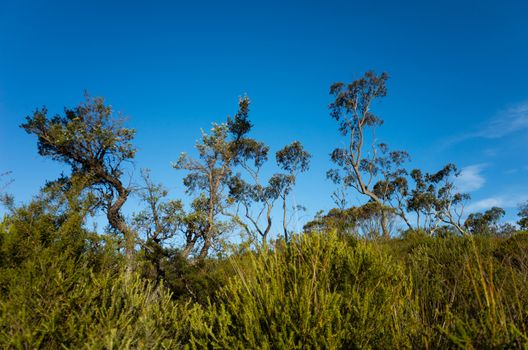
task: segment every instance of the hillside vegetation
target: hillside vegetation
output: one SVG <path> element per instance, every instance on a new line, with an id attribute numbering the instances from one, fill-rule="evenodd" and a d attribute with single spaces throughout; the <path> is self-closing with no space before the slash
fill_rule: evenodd
<path id="1" fill-rule="evenodd" d="M 181 259 L 168 262 L 164 279 L 148 278 L 152 263 L 143 256 L 138 256 L 136 273 L 126 276 L 126 262 L 113 236 L 95 234 L 84 229 L 75 214 L 57 216 L 48 212 L 45 204 L 36 202 L 5 217 L 0 226 L 0 343 L 3 348 L 40 349 L 124 349 L 235 348 L 292 349 L 323 348 L 333 349 L 370 348 L 522 348 L 528 346 L 528 233 L 520 232 L 508 238 L 484 237 L 428 237 L 418 233 L 391 240 L 366 240 L 333 232 L 294 235 L 288 244 L 280 240 L 251 251 L 240 245 L 229 256 L 190 263 Z"/>
<path id="2" fill-rule="evenodd" d="M 312 155 L 296 140 L 275 151 L 273 163 L 269 145 L 251 137 L 250 98 L 241 97 L 236 114 L 202 134 L 192 155 L 183 152 L 171 166 L 182 173 L 187 199 L 172 199 L 164 186 L 153 181 L 149 170 L 142 168 L 140 180 L 129 177 L 137 150 L 133 143 L 135 134 L 102 98 L 86 97 L 84 102 L 60 115 L 50 116 L 46 108 L 37 109 L 20 127 L 37 139 L 38 154 L 67 166 L 67 172 L 45 184 L 29 203 L 18 203 L 8 192 L 12 173 L 0 173 L 0 199 L 6 214 L 0 219 L 0 347 L 10 349 L 386 349 L 398 348 L 467 349 L 528 348 L 528 202 L 519 203 L 518 222 L 502 222 L 506 210 L 496 207 L 468 214 L 464 209 L 471 196 L 457 189 L 458 168 L 451 162 L 433 172 L 407 168 L 411 156 L 404 150 L 392 150 L 376 138 L 375 129 L 384 123 L 370 108 L 387 94 L 385 73 L 368 72 L 361 78 L 348 84 L 336 83 L 331 86 L 330 116 L 338 123 L 340 138 L 330 156 L 334 168 L 327 171 L 327 178 L 335 183 L 334 208 L 318 212 L 299 232 L 292 230 L 290 222 L 304 208 L 291 199 L 298 177 L 309 170 Z M 139 205 L 129 214 L 122 209 L 133 195 Z M 104 230 L 89 227 L 103 215 Z M 350 200 L 359 196 L 365 200 L 351 206 Z"/>

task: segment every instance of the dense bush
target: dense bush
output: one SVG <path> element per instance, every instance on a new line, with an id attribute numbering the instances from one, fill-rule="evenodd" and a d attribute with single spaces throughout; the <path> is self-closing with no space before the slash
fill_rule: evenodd
<path id="1" fill-rule="evenodd" d="M 522 348 L 528 346 L 528 233 L 519 233 L 509 238 L 448 236 L 432 238 L 419 233 L 388 241 L 366 241 L 333 232 L 293 236 L 288 245 L 281 240 L 253 251 L 245 249 L 226 257 L 193 263 L 179 259 L 177 254 L 169 256 L 163 261 L 162 276 L 148 277 L 149 263 L 138 253 L 138 273 L 126 274 L 124 258 L 114 236 L 97 235 L 83 228 L 83 220 L 76 214 L 52 214 L 43 202 L 37 201 L 18 209 L 0 222 L 0 347 L 18 349 L 98 349 L 261 348 L 265 349 L 444 348 Z"/>
<path id="2" fill-rule="evenodd" d="M 112 237 L 99 236 L 84 230 L 78 217 L 72 215 L 65 217 L 58 217 L 45 212 L 44 203 L 35 202 L 26 208 L 19 209 L 12 216 L 5 219 L 0 226 L 0 347 L 21 349 L 96 348 L 112 349 L 133 348 L 174 348 L 178 346 L 179 332 L 185 328 L 178 326 L 185 318 L 187 305 L 173 303 L 170 295 L 161 285 L 154 289 L 153 284 L 134 275 L 130 276 L 123 274 L 123 260 Z"/>
<path id="3" fill-rule="evenodd" d="M 405 276 L 403 266 L 394 261 L 386 254 L 378 252 L 365 242 L 343 241 L 335 233 L 298 236 L 288 246 L 281 242 L 255 253 L 231 258 L 239 273 L 218 294 L 218 301 L 208 307 L 205 313 L 205 322 L 208 326 L 194 331 L 192 340 L 196 347 L 286 349 L 329 348 L 333 349 L 410 347 L 417 321 L 414 313 L 410 280 Z"/>
<path id="4" fill-rule="evenodd" d="M 418 301 L 420 317 L 423 325 L 423 338 L 427 345 L 435 347 L 490 348 L 504 347 L 519 348 L 528 346 L 528 287 L 528 258 L 527 254 L 528 242 L 525 235 L 519 234 L 508 239 L 502 239 L 490 237 L 458 237 L 436 238 L 412 235 L 402 240 L 395 240 L 386 243 L 396 255 L 403 259 L 414 284 L 414 294 Z"/>

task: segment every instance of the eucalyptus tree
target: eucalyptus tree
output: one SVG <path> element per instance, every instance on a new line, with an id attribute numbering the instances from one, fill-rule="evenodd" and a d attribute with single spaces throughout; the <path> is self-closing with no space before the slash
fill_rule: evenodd
<path id="1" fill-rule="evenodd" d="M 435 193 L 433 202 L 435 211 L 434 214 L 437 221 L 454 227 L 459 234 L 463 235 L 467 235 L 467 230 L 465 230 L 461 221 L 464 216 L 465 204 L 470 198 L 470 194 L 458 192 L 455 182 L 456 177 L 460 174 L 455 164 L 450 163 L 444 166 L 443 168 L 436 172 L 425 176 L 427 182 L 432 189 L 432 193 Z"/>
<path id="2" fill-rule="evenodd" d="M 387 225 L 387 216 L 394 214 L 403 220 L 409 229 L 413 228 L 407 215 L 406 205 L 406 201 L 408 194 L 408 171 L 401 166 L 406 162 L 410 160 L 409 154 L 405 151 L 389 151 L 387 144 L 379 143 L 378 148 L 379 154 L 370 166 L 379 178 L 371 189 L 382 202 L 372 201 L 378 204 L 380 215 L 382 228 Z"/>
<path id="3" fill-rule="evenodd" d="M 501 227 L 499 224 L 499 220 L 504 217 L 505 213 L 504 209 L 499 207 L 493 207 L 482 213 L 470 213 L 464 223 L 464 227 L 468 232 L 472 234 L 489 235 L 497 235 L 501 232 Z"/>
<path id="4" fill-rule="evenodd" d="M 12 196 L 5 192 L 6 188 L 14 181 L 8 176 L 12 175 L 10 171 L 5 171 L 7 172 L 0 173 L 0 203 L 8 208 L 12 208 L 14 201 Z"/>
<path id="5" fill-rule="evenodd" d="M 255 150 L 248 146 L 245 136 L 252 127 L 248 119 L 249 98 L 245 97 L 239 100 L 239 108 L 234 118 L 228 118 L 226 123 L 214 124 L 209 135 L 202 131 L 202 139 L 197 142 L 195 147 L 198 152 L 198 158 L 192 158 L 183 152 L 173 166 L 176 170 L 184 170 L 188 172 L 183 181 L 187 194 L 198 195 L 193 203 L 194 213 L 203 218 L 199 214 L 205 214 L 205 225 L 198 231 L 194 230 L 184 251 L 191 251 L 198 240 L 202 242 L 202 246 L 198 255 L 199 260 L 205 258 L 214 241 L 219 238 L 229 225 L 223 221 L 233 203 L 227 192 L 230 180 L 233 175 L 233 167 L 242 160 L 255 156 Z"/>
<path id="6" fill-rule="evenodd" d="M 371 111 L 372 104 L 378 99 L 385 97 L 387 93 L 386 82 L 389 76 L 385 73 L 377 75 L 370 70 L 361 78 L 348 84 L 336 83 L 331 86 L 330 92 L 336 99 L 330 104 L 331 116 L 338 122 L 341 135 L 348 138 L 343 147 L 336 148 L 331 154 L 331 159 L 338 167 L 327 172 L 327 177 L 343 188 L 351 187 L 361 194 L 367 196 L 371 202 L 377 203 L 380 211 L 380 225 L 384 237 L 389 238 L 388 217 L 394 214 L 401 218 L 409 229 L 423 229 L 432 235 L 443 224 L 450 225 L 461 234 L 468 234 L 461 221 L 464 214 L 464 204 L 470 195 L 458 192 L 454 180 L 459 173 L 454 164 L 448 164 L 435 173 L 424 173 L 418 169 L 409 172 L 402 166 L 411 159 L 406 151 L 391 151 L 386 144 L 377 142 L 375 130 L 383 124 L 383 120 Z M 333 197 L 340 208 L 346 201 L 343 196 L 337 196 L 335 192 Z M 409 213 L 414 213 L 417 223 L 412 225 Z M 414 188 L 409 181 L 409 177 L 414 181 Z"/>
<path id="7" fill-rule="evenodd" d="M 142 233 L 145 241 L 154 243 L 160 245 L 168 240 L 172 239 L 177 233 L 179 229 L 182 215 L 183 215 L 183 203 L 179 200 L 167 200 L 168 190 L 163 186 L 152 181 L 149 170 L 143 168 L 140 173 L 145 185 L 137 191 L 142 202 L 146 203 L 147 207 L 134 215 L 132 220 L 134 228 L 138 233 Z"/>
<path id="8" fill-rule="evenodd" d="M 154 267 L 153 274 L 154 280 L 165 276 L 165 262 L 168 261 L 173 250 L 170 243 L 175 239 L 180 230 L 184 214 L 183 203 L 179 200 L 167 200 L 168 190 L 163 186 L 152 181 L 149 170 L 143 168 L 140 173 L 143 180 L 143 186 L 137 190 L 137 194 L 146 207 L 132 216 L 132 226 L 139 236 L 139 242 L 144 252 L 144 256 Z"/>
<path id="9" fill-rule="evenodd" d="M 149 170 L 142 170 L 142 175 L 144 186 L 138 192 L 140 199 L 147 205 L 144 209 L 134 215 L 132 221 L 137 232 L 144 238 L 142 244 L 147 256 L 158 268 L 161 266 L 160 261 L 174 254 L 178 254 L 185 259 L 195 252 L 198 241 L 204 238 L 207 233 L 208 223 L 208 216 L 207 207 L 209 202 L 203 193 L 194 198 L 190 205 L 190 209 L 186 210 L 182 200 L 168 200 L 168 190 L 163 186 L 152 181 Z"/>
<path id="10" fill-rule="evenodd" d="M 416 230 L 426 232 L 433 235 L 438 228 L 441 222 L 436 214 L 436 208 L 435 204 L 437 199 L 435 185 L 429 181 L 430 175 L 426 173 L 425 175 L 420 169 L 413 169 L 410 174 L 410 176 L 414 182 L 414 188 L 406 191 L 408 196 L 406 204 L 406 209 L 415 214 L 416 222 Z"/>
<path id="11" fill-rule="evenodd" d="M 386 166 L 393 165 L 399 166 L 408 157 L 406 153 L 401 151 L 388 152 L 387 145 L 378 143 L 375 134 L 377 128 L 383 124 L 383 120 L 371 111 L 371 107 L 375 100 L 385 97 L 387 93 L 386 82 L 389 74 L 385 73 L 378 75 L 369 70 L 363 77 L 348 84 L 340 82 L 331 85 L 330 92 L 335 99 L 329 106 L 332 118 L 338 122 L 340 134 L 346 138 L 344 146 L 335 149 L 331 154 L 331 159 L 338 167 L 329 171 L 326 176 L 336 183 L 347 187 L 351 187 L 374 202 L 378 203 L 381 211 L 381 226 L 384 237 L 388 238 L 390 234 L 388 228 L 388 216 L 386 212 L 387 190 L 386 186 L 391 182 L 389 177 L 401 177 L 402 173 L 395 169 L 390 169 Z"/>
<path id="12" fill-rule="evenodd" d="M 409 176 L 406 170 L 401 169 L 394 172 L 389 176 L 375 185 L 375 189 L 379 192 L 381 187 L 380 197 L 385 198 L 398 216 L 403 219 L 410 230 L 421 230 L 433 236 L 442 225 L 452 226 L 458 233 L 465 235 L 467 231 L 461 221 L 464 216 L 464 205 L 470 196 L 457 190 L 455 181 L 459 173 L 454 164 L 447 164 L 438 171 L 431 173 L 424 173 L 419 169 L 413 169 Z M 407 213 L 413 213 L 416 221 L 413 226 L 410 217 Z M 409 182 L 408 176 L 414 181 Z"/>
<path id="13" fill-rule="evenodd" d="M 230 199 L 235 203 L 235 210 L 231 215 L 234 219 L 236 223 L 243 227 L 246 232 L 252 239 L 256 239 L 255 232 L 259 236 L 262 242 L 266 242 L 267 237 L 272 227 L 272 211 L 279 196 L 279 191 L 273 187 L 273 183 L 268 182 L 261 180 L 261 171 L 263 163 L 267 160 L 268 147 L 263 145 L 258 148 L 266 152 L 260 152 L 261 156 L 255 158 L 255 160 L 248 162 L 246 158 L 238 163 L 249 179 L 246 179 L 241 172 L 237 172 L 230 180 L 229 185 L 229 193 Z"/>
<path id="14" fill-rule="evenodd" d="M 519 205 L 518 212 L 519 219 L 518 224 L 522 230 L 528 230 L 528 200 Z"/>
<path id="15" fill-rule="evenodd" d="M 130 186 L 124 183 L 123 177 L 126 163 L 133 160 L 136 150 L 132 144 L 135 134 L 135 130 L 124 127 L 124 117 L 116 117 L 111 106 L 105 104 L 103 98 L 97 97 L 93 98 L 86 95 L 84 102 L 73 108 L 65 108 L 64 115 L 49 116 L 46 108 L 37 109 L 21 126 L 28 134 L 34 134 L 37 138 L 38 153 L 43 156 L 68 165 L 72 171 L 68 177 L 63 177 L 61 181 L 78 190 L 89 189 L 97 193 L 98 206 L 104 208 L 110 226 L 124 237 L 124 247 L 127 260 L 127 273 L 131 272 L 133 265 L 133 258 L 136 240 L 136 233 L 127 224 L 121 210 L 131 192 Z"/>
<path id="16" fill-rule="evenodd" d="M 305 151 L 301 143 L 296 141 L 276 152 L 276 165 L 285 172 L 273 174 L 265 183 L 261 179 L 260 174 L 262 166 L 267 159 L 269 148 L 261 143 L 247 138 L 245 149 L 251 147 L 251 152 L 243 151 L 244 156 L 237 162 L 246 172 L 249 177 L 249 181 L 244 180 L 243 176 L 239 173 L 232 177 L 230 184 L 230 195 L 237 203 L 243 207 L 244 217 L 247 221 L 237 220 L 251 236 L 254 230 L 260 237 L 264 244 L 272 227 L 272 212 L 278 199 L 282 200 L 282 221 L 283 231 L 287 241 L 288 236 L 287 225 L 287 198 L 294 186 L 299 173 L 308 170 L 311 155 Z M 256 214 L 251 210 L 256 208 Z"/>
<path id="17" fill-rule="evenodd" d="M 255 232 L 264 243 L 272 227 L 272 210 L 279 195 L 260 177 L 262 169 L 269 157 L 269 147 L 263 143 L 247 136 L 253 125 L 249 122 L 249 110 L 250 100 L 246 98 L 241 101 L 239 111 L 233 120 L 229 118 L 227 123 L 234 137 L 233 148 L 237 154 L 233 166 L 242 170 L 244 174 L 239 171 L 232 176 L 229 181 L 229 199 L 233 202 L 235 210 L 226 214 L 232 217 L 237 224 L 242 227 L 252 239 L 256 239 Z M 251 210 L 258 206 L 256 214 Z"/>
<path id="18" fill-rule="evenodd" d="M 293 189 L 299 173 L 306 172 L 309 168 L 311 154 L 307 152 L 299 141 L 295 141 L 276 152 L 276 161 L 280 169 L 286 173 L 272 175 L 274 176 L 270 179 L 271 191 L 277 192 L 282 200 L 282 212 L 283 216 L 282 220 L 284 237 L 287 243 L 288 241 L 287 202 L 287 198 Z"/>
<path id="19" fill-rule="evenodd" d="M 204 242 L 198 256 L 201 259 L 205 258 L 215 239 L 222 233 L 219 229 L 222 214 L 230 205 L 225 194 L 225 190 L 232 171 L 232 165 L 236 156 L 230 143 L 229 138 L 229 130 L 227 124 L 214 124 L 209 135 L 202 131 L 202 139 L 196 143 L 199 158 L 195 159 L 183 152 L 173 166 L 176 170 L 187 170 L 188 172 L 183 181 L 187 194 L 197 194 L 206 200 L 200 201 L 200 208 L 206 216 L 206 224 L 199 238 Z"/>

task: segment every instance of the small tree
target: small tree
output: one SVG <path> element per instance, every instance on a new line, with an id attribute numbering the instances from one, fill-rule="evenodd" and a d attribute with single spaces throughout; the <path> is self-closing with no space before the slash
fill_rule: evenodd
<path id="1" fill-rule="evenodd" d="M 440 222 L 439 218 L 436 215 L 436 193 L 435 184 L 430 182 L 430 174 L 425 174 L 419 169 L 415 169 L 411 171 L 410 177 L 414 180 L 414 188 L 408 192 L 408 196 L 406 202 L 406 209 L 410 212 L 414 212 L 416 219 L 416 230 L 419 231 L 423 230 L 431 235 L 438 229 Z"/>
<path id="2" fill-rule="evenodd" d="M 124 173 L 124 163 L 133 159 L 136 151 L 131 142 L 135 134 L 135 130 L 124 127 L 124 118 L 115 118 L 111 106 L 105 105 L 103 98 L 92 98 L 87 95 L 85 101 L 75 108 L 65 110 L 64 116 L 57 115 L 49 118 L 47 108 L 38 109 L 20 126 L 29 134 L 34 134 L 38 139 L 38 151 L 40 155 L 69 165 L 71 169 L 70 177 L 64 179 L 78 189 L 91 189 L 99 193 L 99 204 L 104 207 L 108 221 L 111 227 L 124 236 L 124 245 L 127 258 L 127 272 L 132 271 L 134 249 L 136 238 L 136 234 L 126 223 L 121 211 L 130 193 L 130 188 L 122 182 L 122 177 Z"/>
<path id="3" fill-rule="evenodd" d="M 228 118 L 227 125 L 231 136 L 230 147 L 233 159 L 232 172 L 228 179 L 229 193 L 228 203 L 234 203 L 234 210 L 222 213 L 233 218 L 234 222 L 243 228 L 252 240 L 259 238 L 264 244 L 272 227 L 272 212 L 277 200 L 282 199 L 283 205 L 283 229 L 287 237 L 286 198 L 291 191 L 295 183 L 297 174 L 307 170 L 310 156 L 303 148 L 302 144 L 297 141 L 276 152 L 276 162 L 280 169 L 286 173 L 276 173 L 266 181 L 261 178 L 261 172 L 264 165 L 268 160 L 269 147 L 263 143 L 247 136 L 252 127 L 249 118 L 249 99 L 246 97 L 240 101 L 238 113 L 232 118 Z M 234 169 L 243 170 L 233 175 Z"/>
<path id="4" fill-rule="evenodd" d="M 464 216 L 465 202 L 470 199 L 470 195 L 465 193 L 458 192 L 454 180 L 459 174 L 459 172 L 454 164 L 448 164 L 434 174 L 427 174 L 426 179 L 428 183 L 432 186 L 435 191 L 435 200 L 434 198 L 435 214 L 436 218 L 443 223 L 450 225 L 456 229 L 461 235 L 466 235 L 467 233 L 462 224 L 461 221 Z"/>
<path id="5" fill-rule="evenodd" d="M 153 182 L 150 176 L 150 171 L 146 169 L 141 169 L 141 176 L 144 183 L 144 187 L 138 190 L 138 194 L 142 202 L 146 203 L 146 208 L 135 214 L 132 219 L 132 223 L 135 230 L 143 240 L 140 241 L 145 254 L 146 259 L 154 265 L 154 278 L 163 277 L 165 272 L 162 261 L 167 258 L 172 249 L 167 249 L 167 243 L 170 243 L 181 230 L 183 218 L 185 214 L 181 200 L 167 200 L 168 190 L 161 185 Z"/>
<path id="6" fill-rule="evenodd" d="M 273 193 L 278 193 L 282 200 L 283 222 L 283 229 L 285 241 L 288 242 L 287 202 L 287 198 L 293 189 L 297 179 L 297 175 L 308 170 L 311 154 L 307 152 L 299 141 L 296 141 L 276 152 L 276 161 L 279 166 L 287 174 L 274 174 L 270 180 L 270 191 Z"/>
<path id="7" fill-rule="evenodd" d="M 11 172 L 7 171 L 9 172 L 0 173 L 0 203 L 8 208 L 12 209 L 14 202 L 14 200 L 12 196 L 6 193 L 5 192 L 6 188 L 14 181 L 12 179 L 2 180 L 4 177 L 4 179 L 11 175 Z"/>
<path id="8" fill-rule="evenodd" d="M 443 223 L 451 226 L 462 235 L 467 233 L 461 222 L 461 220 L 464 215 L 464 203 L 470 198 L 468 194 L 461 193 L 457 191 L 454 180 L 459 173 L 454 164 L 448 164 L 435 173 L 424 173 L 418 169 L 411 170 L 410 176 L 414 183 L 414 187 L 411 187 L 406 179 L 399 180 L 394 186 L 400 209 L 404 208 L 407 212 L 414 213 L 416 220 L 415 228 L 419 231 L 422 230 L 433 236 Z M 407 222 L 410 229 L 413 229 L 409 222 Z"/>
<path id="9" fill-rule="evenodd" d="M 262 242 L 266 242 L 267 237 L 272 227 L 272 211 L 279 194 L 272 187 L 270 183 L 266 184 L 262 184 L 261 173 L 262 167 L 268 159 L 269 147 L 263 143 L 249 138 L 246 138 L 237 140 L 237 147 L 239 155 L 236 161 L 236 165 L 242 168 L 249 178 L 249 181 L 246 181 L 240 171 L 230 179 L 229 188 L 230 199 L 236 202 L 236 210 L 232 216 L 237 223 L 253 238 L 255 232 L 259 235 Z M 244 219 L 240 218 L 239 213 L 240 206 L 242 209 Z M 252 212 L 252 207 L 257 207 L 257 214 Z"/>
<path id="10" fill-rule="evenodd" d="M 286 173 L 276 173 L 269 178 L 266 184 L 262 184 L 260 174 L 263 164 L 267 161 L 269 148 L 262 143 L 246 138 L 239 148 L 240 157 L 236 164 L 241 166 L 249 176 L 249 182 L 243 179 L 242 175 L 238 173 L 232 177 L 230 184 L 230 197 L 243 207 L 244 216 L 248 223 L 241 220 L 235 215 L 236 220 L 252 237 L 252 230 L 256 231 L 264 244 L 272 226 L 272 211 L 278 199 L 282 199 L 283 207 L 283 230 L 287 238 L 287 197 L 295 184 L 298 173 L 308 170 L 311 155 L 303 149 L 302 144 L 297 141 L 276 152 L 276 162 L 280 169 Z M 251 209 L 257 207 L 257 214 L 252 213 Z M 264 224 L 260 223 L 264 217 Z"/>
<path id="11" fill-rule="evenodd" d="M 222 214 L 230 205 L 225 194 L 225 190 L 232 171 L 231 167 L 234 161 L 236 154 L 231 146 L 229 139 L 229 130 L 227 124 L 214 124 L 209 135 L 202 132 L 202 140 L 195 145 L 199 155 L 198 159 L 191 158 L 187 154 L 182 153 L 177 161 L 172 166 L 176 169 L 188 170 L 189 174 L 184 178 L 184 185 L 186 186 L 188 194 L 198 194 L 207 200 L 205 202 L 200 200 L 200 210 L 206 213 L 207 221 L 202 234 L 198 237 L 204 241 L 198 257 L 202 259 L 206 257 L 214 239 L 222 233 L 219 229 L 220 225 L 220 218 Z"/>
<path id="12" fill-rule="evenodd" d="M 528 230 L 528 200 L 523 203 L 519 205 L 519 210 L 518 215 L 520 219 L 519 218 L 518 225 L 520 226 L 521 230 Z"/>
<path id="13" fill-rule="evenodd" d="M 183 180 L 189 194 L 199 194 L 193 203 L 194 213 L 201 217 L 202 213 L 206 215 L 206 224 L 199 232 L 195 230 L 189 230 L 188 243 L 184 251 L 191 251 L 198 239 L 203 240 L 203 245 L 198 256 L 201 259 L 205 258 L 214 240 L 218 238 L 229 226 L 221 220 L 222 216 L 229 216 L 228 208 L 233 204 L 226 192 L 233 174 L 233 166 L 253 157 L 258 165 L 265 156 L 258 153 L 267 151 L 252 144 L 245 137 L 251 128 L 248 116 L 250 102 L 248 97 L 239 99 L 239 108 L 236 115 L 225 123 L 219 124 L 214 123 L 210 134 L 202 133 L 202 140 L 195 145 L 198 152 L 198 159 L 191 158 L 186 153 L 182 153 L 177 161 L 172 165 L 176 169 L 189 171 L 188 175 Z"/>
<path id="14" fill-rule="evenodd" d="M 496 235 L 500 233 L 501 228 L 499 224 L 499 220 L 505 215 L 504 209 L 497 207 L 492 207 L 491 209 L 487 210 L 483 213 L 470 213 L 464 223 L 464 228 L 466 228 L 468 232 L 472 234 L 491 235 Z"/>

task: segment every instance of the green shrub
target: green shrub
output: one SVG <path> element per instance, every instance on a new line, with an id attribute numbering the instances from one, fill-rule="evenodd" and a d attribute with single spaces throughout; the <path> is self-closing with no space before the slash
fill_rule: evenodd
<path id="1" fill-rule="evenodd" d="M 401 239 L 367 241 L 332 232 L 294 236 L 288 245 L 281 240 L 253 251 L 246 249 L 234 250 L 230 257 L 206 260 L 199 263 L 179 259 L 177 254 L 164 254 L 156 267 L 148 257 L 137 253 L 138 270 L 131 275 L 125 274 L 123 254 L 115 237 L 88 232 L 78 213 L 52 214 L 40 201 L 18 209 L 0 222 L 0 347 L 18 349 L 199 349 L 204 348 L 263 349 L 466 348 L 471 349 L 528 348 L 528 233 L 519 233 L 509 238 L 489 237 L 429 237 L 419 232 L 410 232 Z"/>
<path id="2" fill-rule="evenodd" d="M 415 326 L 410 281 L 405 277 L 403 267 L 394 261 L 386 254 L 381 254 L 364 242 L 344 242 L 336 233 L 295 236 L 289 246 L 280 241 L 271 248 L 264 248 L 254 253 L 231 258 L 239 274 L 218 293 L 216 303 L 210 305 L 205 312 L 202 327 L 193 330 L 192 347 L 227 348 L 298 349 L 321 348 L 336 349 L 409 347 Z"/>
<path id="3" fill-rule="evenodd" d="M 527 274 L 526 266 L 520 270 L 506 260 L 497 258 L 498 252 L 504 252 L 504 247 L 511 251 L 512 242 L 490 237 L 451 237 L 429 239 L 415 245 L 406 259 L 409 271 L 414 282 L 415 294 L 419 300 L 424 342 L 437 348 L 458 346 L 462 348 L 476 348 L 519 347 L 528 345 L 526 336 L 528 315 Z M 506 252 L 509 260 L 513 256 Z"/>
<path id="4" fill-rule="evenodd" d="M 182 323 L 187 319 L 193 306 L 174 303 L 162 284 L 155 288 L 152 283 L 143 280 L 136 275 L 128 276 L 123 274 L 123 258 L 116 250 L 117 244 L 109 237 L 95 236 L 81 228 L 82 223 L 72 218 L 59 222 L 51 215 L 40 215 L 28 222 L 20 211 L 0 224 L 0 253 L 2 257 L 0 269 L 0 347 L 18 349 L 79 349 L 178 348 L 184 336 Z"/>

